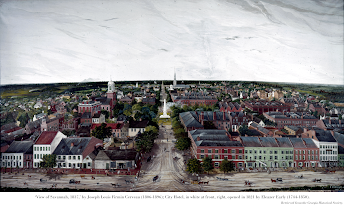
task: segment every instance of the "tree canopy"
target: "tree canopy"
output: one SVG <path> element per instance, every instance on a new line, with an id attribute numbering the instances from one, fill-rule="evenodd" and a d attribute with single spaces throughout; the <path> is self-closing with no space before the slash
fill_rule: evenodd
<path id="1" fill-rule="evenodd" d="M 178 138 L 175 144 L 175 146 L 177 149 L 182 151 L 190 148 L 191 144 L 191 142 L 189 138 L 187 137 L 181 137 L 183 138 Z"/>
<path id="2" fill-rule="evenodd" d="M 203 160 L 202 166 L 203 170 L 207 172 L 209 174 L 210 171 L 214 169 L 213 162 L 212 163 L 212 158 L 208 156 L 209 157 L 205 157 Z"/>
<path id="3" fill-rule="evenodd" d="M 103 140 L 105 138 L 110 138 L 108 137 L 112 136 L 112 129 L 111 127 L 107 127 L 107 124 L 106 123 L 102 123 L 101 125 L 97 127 L 96 126 L 94 130 L 93 130 L 91 135 L 99 139 Z"/>
<path id="4" fill-rule="evenodd" d="M 226 173 L 230 171 L 233 171 L 234 169 L 234 165 L 232 161 L 227 161 L 229 160 L 225 159 L 221 162 L 220 167 L 220 171 L 224 171 L 222 172 Z"/>
<path id="5" fill-rule="evenodd" d="M 153 131 L 154 130 L 148 130 L 150 131 L 146 131 L 139 135 L 136 139 L 136 150 L 141 153 L 147 153 L 151 151 L 154 145 L 154 140 L 158 137 L 158 133 Z"/>
<path id="6" fill-rule="evenodd" d="M 191 159 L 190 158 L 187 164 L 187 169 L 186 169 L 190 174 L 193 173 L 200 173 L 202 169 L 202 167 L 200 161 L 194 158 Z"/>
<path id="7" fill-rule="evenodd" d="M 56 156 L 55 154 L 52 154 L 48 155 L 44 155 L 41 162 L 40 163 L 40 167 L 43 168 L 52 168 L 56 166 Z"/>

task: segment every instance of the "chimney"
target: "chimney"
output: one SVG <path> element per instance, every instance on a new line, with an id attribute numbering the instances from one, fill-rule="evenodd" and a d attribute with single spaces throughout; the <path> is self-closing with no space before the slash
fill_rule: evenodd
<path id="1" fill-rule="evenodd" d="M 216 112 L 213 112 L 213 120 L 216 120 Z"/>
<path id="2" fill-rule="evenodd" d="M 226 121 L 226 116 L 224 111 L 223 114 L 223 121 Z"/>
<path id="3" fill-rule="evenodd" d="M 201 118 L 199 119 L 203 120 L 204 118 L 204 112 L 202 110 L 201 114 Z"/>
<path id="4" fill-rule="evenodd" d="M 198 141 L 200 141 L 200 137 L 198 135 L 197 140 Z"/>
<path id="5" fill-rule="evenodd" d="M 73 141 L 71 144 L 71 147 L 75 146 L 74 145 Z"/>

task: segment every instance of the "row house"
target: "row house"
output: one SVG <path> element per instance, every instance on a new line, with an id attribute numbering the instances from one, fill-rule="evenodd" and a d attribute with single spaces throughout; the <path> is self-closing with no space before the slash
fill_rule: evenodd
<path id="1" fill-rule="evenodd" d="M 318 167 L 319 165 L 319 153 L 320 155 L 319 149 L 313 141 L 309 138 L 289 138 L 293 146 L 294 150 L 294 162 L 293 167 Z"/>
<path id="2" fill-rule="evenodd" d="M 237 131 L 238 128 L 243 125 L 248 125 L 248 124 L 250 121 L 250 116 L 243 112 L 231 112 L 230 115 L 231 120 L 232 128 L 233 131 Z"/>
<path id="3" fill-rule="evenodd" d="M 207 95 L 202 92 L 192 92 L 188 93 L 185 93 L 184 96 L 179 95 L 177 96 L 171 95 L 172 101 L 176 103 L 178 102 L 179 103 L 182 105 L 188 105 L 186 106 L 195 105 L 214 105 L 216 104 L 218 100 L 215 96 Z"/>
<path id="4" fill-rule="evenodd" d="M 78 116 L 77 118 L 73 118 L 66 121 L 66 119 L 60 126 L 60 130 L 77 130 L 78 128 L 78 126 L 80 122 L 80 118 Z"/>
<path id="5" fill-rule="evenodd" d="M 311 138 L 315 144 L 316 144 L 319 149 L 320 154 L 319 157 L 319 163 L 321 167 L 327 167 L 338 166 L 338 143 L 330 131 L 327 131 L 315 129 L 316 130 L 312 129 L 303 133 L 302 136 L 304 138 Z"/>
<path id="6" fill-rule="evenodd" d="M 53 152 L 56 156 L 56 162 L 58 168 L 95 168 L 94 165 L 95 164 L 91 157 L 91 153 L 98 147 L 103 145 L 103 141 L 99 139 L 92 137 L 81 137 L 77 138 L 66 138 L 62 139 L 56 148 Z"/>
<path id="7" fill-rule="evenodd" d="M 316 124 L 318 120 L 317 118 L 307 113 L 291 112 L 283 112 L 285 113 L 279 112 L 267 112 L 262 114 L 271 121 L 276 123 L 277 124 L 276 129 L 281 129 L 285 127 L 290 125 L 294 126 L 309 127 L 316 126 Z"/>
<path id="8" fill-rule="evenodd" d="M 80 118 L 80 123 L 83 124 L 90 125 L 92 124 L 92 113 L 90 112 L 86 112 L 82 113 L 82 114 Z M 101 114 L 100 113 L 97 113 L 93 114 L 93 115 L 97 114 Z"/>
<path id="9" fill-rule="evenodd" d="M 211 157 L 213 161 L 215 168 L 219 168 L 220 165 L 223 160 L 226 159 L 234 163 L 235 168 L 242 168 L 244 165 L 244 153 L 243 155 L 244 148 L 242 144 L 238 141 L 232 141 L 228 132 L 224 130 L 193 130 L 188 132 L 188 136 L 191 141 L 191 154 L 200 161 L 202 162 L 205 157 Z"/>
<path id="10" fill-rule="evenodd" d="M 198 120 L 204 127 L 204 122 L 207 121 L 212 122 L 215 126 L 218 129 L 223 130 L 227 130 L 231 128 L 231 116 L 226 112 L 217 112 L 207 111 L 203 112 L 196 112 L 198 115 Z"/>
<path id="11" fill-rule="evenodd" d="M 293 147 L 288 138 L 259 137 L 240 137 L 240 140 L 243 145 L 245 149 L 245 167 L 251 168 L 262 167 L 276 167 L 274 168 L 283 167 L 292 167 L 293 163 Z"/>
<path id="12" fill-rule="evenodd" d="M 45 131 L 40 134 L 33 147 L 33 166 L 34 168 L 38 168 L 42 160 L 43 156 L 47 155 L 51 155 L 59 144 L 60 142 L 63 138 L 67 138 L 67 136 L 62 133 L 58 131 Z"/>
<path id="13" fill-rule="evenodd" d="M 220 111 L 223 112 L 242 112 L 243 110 L 243 108 L 236 102 L 232 103 L 234 102 L 219 102 Z"/>
<path id="14" fill-rule="evenodd" d="M 194 111 L 189 111 L 191 112 L 187 112 L 179 113 L 179 118 L 181 122 L 181 123 L 184 127 L 185 131 L 189 131 L 199 129 L 204 129 L 204 127 L 198 120 L 198 114 Z"/>
<path id="15" fill-rule="evenodd" d="M 259 113 L 259 114 L 263 114 L 264 112 L 277 111 L 283 111 L 290 112 L 290 107 L 289 107 L 283 103 L 282 103 L 278 101 L 272 101 L 260 100 L 256 100 L 254 101 L 245 101 L 244 103 L 246 108 L 252 110 L 250 111 L 255 111 Z"/>
<path id="16" fill-rule="evenodd" d="M 1 165 L 2 167 L 13 168 L 32 168 L 33 166 L 33 142 L 31 141 L 13 141 L 6 151 L 2 153 L 1 154 Z"/>

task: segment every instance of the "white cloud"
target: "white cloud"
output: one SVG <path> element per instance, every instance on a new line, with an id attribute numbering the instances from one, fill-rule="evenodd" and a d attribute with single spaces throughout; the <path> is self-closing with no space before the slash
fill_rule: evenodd
<path id="1" fill-rule="evenodd" d="M 344 84 L 343 63 L 343 1 L 321 2 L 306 0 L 275 1 L 233 0 L 226 1 L 220 0 L 186 1 L 182 0 L 140 1 L 112 1 L 108 0 L 98 1 L 80 1 L 76 0 L 66 1 L 11 1 L 7 0 L 0 8 L 1 19 L 0 26 L 2 33 L 0 37 L 1 77 L 1 84 L 68 82 L 76 82 L 89 79 L 103 81 L 109 80 L 110 74 L 113 80 L 172 80 L 174 67 L 178 69 L 177 77 L 181 79 L 208 80 L 241 80 L 339 84 Z"/>

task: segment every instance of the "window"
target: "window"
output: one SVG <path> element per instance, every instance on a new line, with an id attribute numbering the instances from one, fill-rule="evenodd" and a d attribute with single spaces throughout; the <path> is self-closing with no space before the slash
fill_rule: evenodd
<path id="1" fill-rule="evenodd" d="M 275 160 L 279 159 L 278 158 L 278 156 L 275 156 Z"/>
<path id="2" fill-rule="evenodd" d="M 255 161 L 257 158 L 257 156 L 254 156 Z"/>
<path id="3" fill-rule="evenodd" d="M 61 156 L 58 156 L 58 160 L 62 159 L 61 158 Z"/>
<path id="4" fill-rule="evenodd" d="M 40 154 L 40 159 L 42 159 L 42 154 Z"/>
<path id="5" fill-rule="evenodd" d="M 240 148 L 239 153 L 242 153 L 242 150 Z"/>
<path id="6" fill-rule="evenodd" d="M 89 163 L 88 161 L 88 167 L 92 166 L 91 165 L 90 161 Z"/>
<path id="7" fill-rule="evenodd" d="M 204 150 L 203 149 L 199 152 L 204 153 Z"/>
<path id="8" fill-rule="evenodd" d="M 216 161 L 214 164 L 215 167 L 218 167 L 219 165 L 218 161 L 217 163 Z"/>
<path id="9" fill-rule="evenodd" d="M 36 147 L 34 147 L 34 151 L 36 151 Z"/>
<path id="10" fill-rule="evenodd" d="M 284 151 L 281 151 L 281 154 L 284 154 Z"/>
<path id="11" fill-rule="evenodd" d="M 218 155 L 215 155 L 215 159 L 218 159 Z"/>
<path id="12" fill-rule="evenodd" d="M 233 149 L 232 148 L 231 153 L 235 153 L 235 149 Z M 251 154 L 251 149 L 250 152 Z"/>
<path id="13" fill-rule="evenodd" d="M 242 159 L 242 157 L 243 156 L 239 155 L 239 159 Z"/>
<path id="14" fill-rule="evenodd" d="M 272 151 L 270 151 L 270 154 L 272 154 Z"/>
<path id="15" fill-rule="evenodd" d="M 76 160 L 76 156 L 73 156 L 73 160 Z"/>
<path id="16" fill-rule="evenodd" d="M 36 154 L 34 154 L 34 159 L 36 159 Z M 6 157 L 6 159 L 7 159 L 7 158 Z"/>
<path id="17" fill-rule="evenodd" d="M 208 149 L 208 153 L 212 153 L 212 150 Z"/>
<path id="18" fill-rule="evenodd" d="M 226 149 L 225 148 L 224 153 L 228 153 L 228 150 Z"/>
<path id="19" fill-rule="evenodd" d="M 252 153 L 252 150 L 249 150 L 249 153 Z"/>
<path id="20" fill-rule="evenodd" d="M 215 153 L 218 153 L 218 149 L 215 149 Z"/>
<path id="21" fill-rule="evenodd" d="M 42 151 L 42 147 L 40 147 L 40 151 Z"/>
<path id="22" fill-rule="evenodd" d="M 63 163 L 63 167 L 66 167 L 66 163 Z"/>
<path id="23" fill-rule="evenodd" d="M 263 159 L 262 158 L 262 156 L 259 156 L 259 160 Z"/>
<path id="24" fill-rule="evenodd" d="M 247 154 L 247 150 L 245 150 L 245 154 Z"/>
<path id="25" fill-rule="evenodd" d="M 68 167 L 71 167 L 71 163 L 70 164 L 69 162 Z"/>
<path id="26" fill-rule="evenodd" d="M 78 156 L 78 160 L 80 160 L 80 156 Z"/>
<path id="27" fill-rule="evenodd" d="M 66 158 L 66 156 L 63 156 L 63 160 L 67 159 Z"/>
<path id="28" fill-rule="evenodd" d="M 273 158 L 273 156 L 270 156 L 270 160 L 274 159 Z"/>
<path id="29" fill-rule="evenodd" d="M 277 151 L 274 151 L 274 154 L 277 154 Z"/>
<path id="30" fill-rule="evenodd" d="M 68 156 L 68 159 L 71 160 L 71 156 Z"/>
<path id="31" fill-rule="evenodd" d="M 204 157 L 204 155 L 200 155 L 200 158 L 203 159 Z"/>

